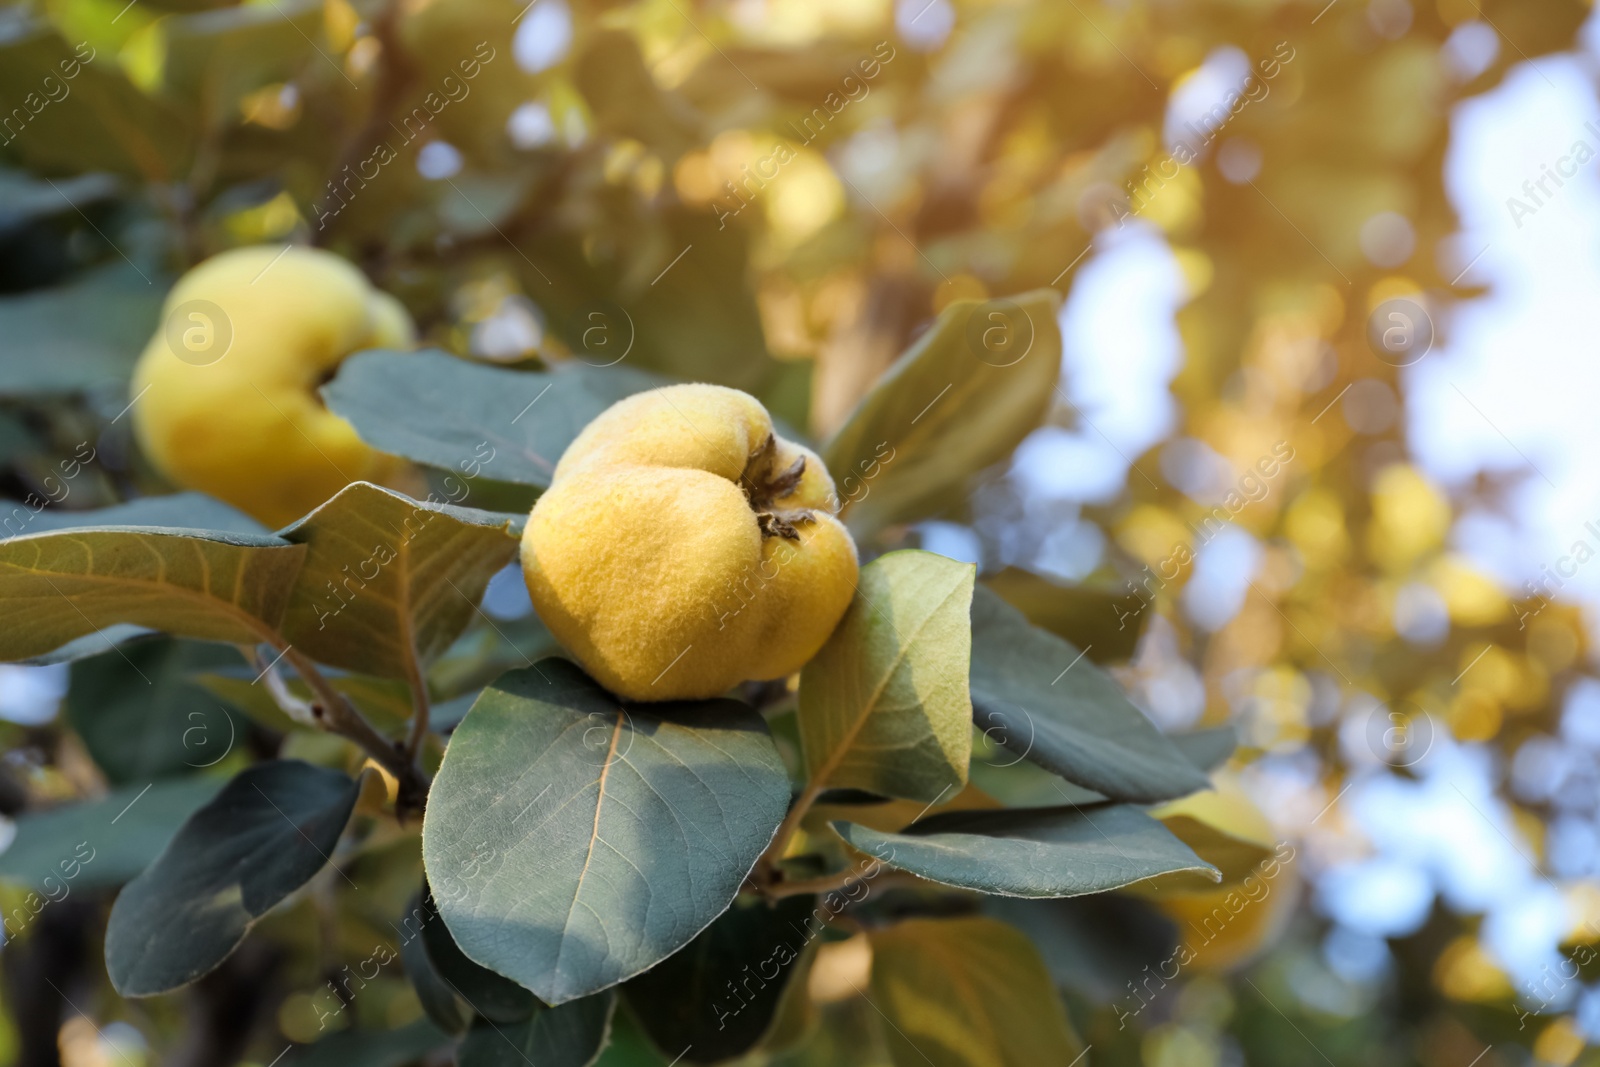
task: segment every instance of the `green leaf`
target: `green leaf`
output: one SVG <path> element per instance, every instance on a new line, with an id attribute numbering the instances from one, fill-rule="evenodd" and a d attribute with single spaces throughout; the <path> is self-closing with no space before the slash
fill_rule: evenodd
<path id="1" fill-rule="evenodd" d="M 428 1018 L 445 1033 L 460 1034 L 466 1030 L 468 1023 L 462 1004 L 454 990 L 433 965 L 421 936 L 412 936 L 402 940 L 400 953 L 403 966 L 421 1005 Z M 414 902 L 413 911 L 418 909 Z"/>
<path id="2" fill-rule="evenodd" d="M 1059 376 L 1062 344 L 1056 319 L 1060 295 L 1046 288 L 1007 300 L 955 301 L 876 383 L 822 450 L 823 458 L 838 484 L 849 527 L 864 538 L 887 526 L 933 515 L 963 494 L 968 477 L 1008 456 L 1050 411 Z"/>
<path id="3" fill-rule="evenodd" d="M 808 942 L 806 921 L 812 914 L 816 898 L 800 894 L 770 904 L 764 901 L 737 902 L 681 951 L 629 982 L 622 990 L 634 1015 L 661 1051 L 690 1063 L 714 1063 L 739 1056 L 756 1046 L 772 1027 L 788 983 L 795 975 Z"/>
<path id="4" fill-rule="evenodd" d="M 1175 924 L 1147 901 L 1125 893 L 1103 893 L 1072 898 L 1040 899 L 989 896 L 983 900 L 983 912 L 1021 929 L 1038 949 L 1057 985 L 1103 1005 L 1128 996 L 1128 983 L 1140 981 L 1171 958 L 1177 943 Z"/>
<path id="5" fill-rule="evenodd" d="M 398 352 L 374 350 L 357 354 L 341 363 L 337 377 L 322 390 L 329 408 L 349 421 L 369 445 L 428 466 L 515 484 L 547 487 L 557 461 L 568 445 L 593 418 L 622 397 L 667 383 L 651 375 L 623 367 L 601 369 L 578 363 L 566 364 L 547 373 L 519 372 L 467 361 L 440 351 Z"/>
<path id="6" fill-rule="evenodd" d="M 1229 758 L 1237 746 L 1237 734 L 1231 724 L 1179 734 L 1167 735 L 1173 744 L 1198 768 L 1207 772 L 1214 770 Z"/>
<path id="7" fill-rule="evenodd" d="M 366 1029 L 354 1029 L 333 1034 L 310 1045 L 299 1048 L 284 1059 L 285 1067 L 406 1067 L 449 1045 L 452 1038 L 424 1018 L 400 1029 L 381 1031 Z"/>
<path id="8" fill-rule="evenodd" d="M 0 170 L 0 235 L 9 236 L 29 221 L 73 214 L 74 206 L 86 208 L 114 199 L 118 192 L 118 183 L 108 174 L 85 174 L 58 180 L 40 180 L 22 171 Z"/>
<path id="9" fill-rule="evenodd" d="M 586 1067 L 597 1060 L 606 1043 L 616 999 L 614 992 L 608 990 L 554 1007 L 540 1007 L 529 1019 L 501 1027 L 482 1019 L 470 1030 L 458 1053 L 457 1067 L 526 1067 L 531 1063 L 543 1067 Z"/>
<path id="10" fill-rule="evenodd" d="M 970 655 L 969 607 L 976 569 L 932 553 L 907 549 L 885 555 L 862 567 L 856 596 L 834 634 L 802 672 L 797 719 L 811 788 L 852 787 L 883 795 L 931 803 L 965 784 L 971 750 L 971 706 L 965 674 Z"/>
<path id="11" fill-rule="evenodd" d="M 0 541 L 0 660 L 19 660 L 41 655 L 114 624 L 125 623 L 196 639 L 253 644 L 273 636 L 306 549 L 269 535 L 117 525 L 26 535 Z"/>
<path id="12" fill-rule="evenodd" d="M 122 889 L 112 909 L 104 942 L 107 968 L 114 987 L 122 996 L 148 996 L 178 988 L 213 970 L 237 948 L 255 921 L 323 868 L 344 830 L 360 790 L 359 780 L 296 761 L 274 761 L 255 765 L 238 775 L 211 801 L 191 816 L 149 868 Z"/>
<path id="13" fill-rule="evenodd" d="M 34 666 L 40 666 L 68 663 L 107 652 L 129 641 L 152 632 L 146 628 L 125 624 L 116 624 L 86 635 L 41 655 L 29 657 L 18 662 Z"/>
<path id="14" fill-rule="evenodd" d="M 1176 797 L 1209 787 L 1208 779 L 1128 699 L 1116 681 L 1062 639 L 1029 623 L 1022 613 L 982 587 L 973 595 L 971 693 L 976 723 L 989 739 L 1071 781 L 1116 800 L 1149 803 Z"/>
<path id="15" fill-rule="evenodd" d="M 621 703 L 567 661 L 552 659 L 503 676 L 481 696 L 454 733 L 431 792 L 423 832 L 424 861 L 440 912 L 459 946 L 470 958 L 526 986 L 548 1004 L 557 1005 L 618 984 L 678 951 L 726 909 L 785 814 L 790 792 L 787 773 L 759 714 L 733 700 L 635 705 Z"/>
<path id="16" fill-rule="evenodd" d="M 281 533 L 286 540 L 308 546 L 281 628 L 288 641 L 325 664 L 391 678 L 407 678 L 413 658 L 424 665 L 446 651 L 475 615 L 489 578 L 517 554 L 517 542 L 505 518 L 443 504 L 423 503 L 364 482 L 356 482 Z"/>
<path id="17" fill-rule="evenodd" d="M 56 507 L 48 507 L 40 511 L 19 528 L 17 524 L 25 521 L 15 510 L 9 514 L 14 521 L 8 526 L 0 519 L 0 531 L 11 537 L 70 529 L 129 527 L 173 528 L 184 532 L 205 531 L 247 535 L 267 535 L 270 531 L 255 519 L 214 498 L 198 492 L 184 492 L 175 494 L 140 498 L 110 507 L 84 511 L 74 511 Z"/>
<path id="18" fill-rule="evenodd" d="M 1221 828 L 1186 814 L 1156 814 L 1163 825 L 1207 863 L 1221 872 L 1220 885 L 1227 886 L 1241 882 L 1274 854 L 1270 846 L 1249 838 L 1232 834 Z M 1186 872 L 1155 879 L 1148 888 L 1164 892 L 1174 890 L 1204 892 L 1218 888 L 1218 881 Z"/>
<path id="19" fill-rule="evenodd" d="M 164 56 L 161 88 L 166 96 L 179 100 L 204 100 L 220 113 L 234 113 L 244 95 L 270 84 L 295 80 L 306 75 L 306 68 L 329 61 L 317 50 L 314 39 L 323 32 L 323 6 L 315 0 L 278 0 L 269 6 L 247 5 L 231 6 L 201 13 L 179 14 L 164 20 L 160 28 Z"/>
<path id="20" fill-rule="evenodd" d="M 498 1023 L 512 1023 L 526 1020 L 540 1006 L 530 991 L 507 978 L 479 965 L 467 957 L 456 943 L 445 923 L 441 920 L 430 890 L 425 888 L 420 905 L 421 943 L 432 966 L 441 979 L 480 1017 Z"/>
<path id="21" fill-rule="evenodd" d="M 886 833 L 843 821 L 831 824 L 851 845 L 883 861 L 934 882 L 990 894 L 1027 897 L 1067 897 L 1113 889 L 1174 871 L 1208 871 L 1214 882 L 1218 873 L 1157 821 L 1130 805 L 1108 805 L 941 813 L 918 822 L 898 833 Z"/>
<path id="22" fill-rule="evenodd" d="M 26 812 L 16 817 L 16 836 L 0 857 L 0 882 L 29 886 L 48 896 L 61 897 L 60 883 L 66 883 L 68 891 L 119 886 L 137 876 L 163 849 L 188 817 L 217 794 L 223 782 L 205 777 L 160 781 L 113 791 L 101 799 Z"/>
<path id="23" fill-rule="evenodd" d="M 1102 664 L 1124 662 L 1133 655 L 1149 615 L 1141 610 L 1144 602 L 1134 594 L 1120 595 L 1109 590 L 1085 586 L 1066 586 L 1021 569 L 1008 567 L 983 580 L 983 584 L 1025 615 L 1030 622 L 1085 650 L 1088 658 Z"/>
<path id="24" fill-rule="evenodd" d="M 1083 1051 L 1040 955 L 1019 930 L 989 918 L 971 917 L 955 919 L 913 919 L 871 933 L 873 956 L 871 982 L 874 1003 L 890 1024 L 885 1034 L 895 1067 L 1032 1067 L 1074 1064 Z"/>
<path id="25" fill-rule="evenodd" d="M 214 765 L 234 748 L 242 723 L 211 693 L 191 680 L 195 673 L 240 662 L 239 652 L 229 647 L 151 637 L 73 664 L 64 708 L 66 717 L 108 779 L 115 784 L 146 783 L 153 779 Z"/>
<path id="26" fill-rule="evenodd" d="M 705 121 L 677 95 L 660 87 L 645 59 L 634 34 L 616 29 L 594 31 L 585 42 L 574 71 L 575 82 L 594 118 L 597 128 L 610 134 L 635 139 L 651 147 L 670 164 L 699 140 Z"/>
<path id="27" fill-rule="evenodd" d="M 117 385 L 127 381 L 136 358 L 155 330 L 168 283 L 165 278 L 143 277 L 132 267 L 119 260 L 113 265 L 96 269 L 63 286 L 0 298 L 0 350 L 10 355 L 0 359 L 0 399 L 82 391 L 93 386 Z M 69 211 L 71 205 L 57 197 Z"/>
<path id="28" fill-rule="evenodd" d="M 69 95 L 52 102 L 26 125 L 12 128 L 13 140 L 7 145 L 38 173 L 79 174 L 97 170 L 109 171 L 142 181 L 169 181 L 189 172 L 195 147 L 198 107 L 139 91 L 126 76 L 114 53 L 121 43 L 122 29 L 103 22 L 110 32 L 93 33 L 93 46 L 75 31 L 70 44 L 43 19 L 17 13 L 17 5 L 10 5 L 0 16 L 8 16 L 0 27 L 0 99 L 22 100 L 43 88 L 46 76 L 69 86 Z M 90 317 L 95 314 L 93 305 L 75 307 L 71 313 Z M 163 296 L 166 286 L 156 278 L 154 288 Z M 3 333 L 7 341 L 16 339 L 8 330 Z M 26 362 L 46 363 L 36 356 Z M 137 246 L 122 244 L 137 253 Z"/>
<path id="29" fill-rule="evenodd" d="M 769 353 L 752 281 L 751 237 L 746 227 L 696 205 L 664 204 L 647 208 L 641 201 L 614 200 L 614 210 L 565 229 L 522 223 L 523 246 L 532 258 L 519 268 L 525 288 L 548 314 L 551 332 L 560 336 L 578 358 L 595 367 L 637 368 L 683 381 L 717 383 L 758 395 L 779 370 Z"/>

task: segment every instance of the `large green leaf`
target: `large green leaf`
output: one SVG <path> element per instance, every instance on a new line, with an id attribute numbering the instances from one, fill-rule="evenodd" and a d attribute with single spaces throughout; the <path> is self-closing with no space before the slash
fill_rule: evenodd
<path id="1" fill-rule="evenodd" d="M 430 890 L 424 890 L 420 904 L 421 935 L 418 939 L 431 965 L 439 977 L 479 1017 L 497 1023 L 519 1022 L 529 1018 L 540 1005 L 530 991 L 507 978 L 479 965 L 467 957 L 453 939 L 447 926 L 440 918 Z"/>
<path id="2" fill-rule="evenodd" d="M 1149 803 L 1184 795 L 1208 787 L 1208 779 L 1128 699 L 1116 681 L 1067 642 L 1035 626 L 993 592 L 979 588 L 972 599 L 971 695 L 976 723 L 989 739 L 1067 779 L 1113 799 Z"/>
<path id="3" fill-rule="evenodd" d="M 423 503 L 364 482 L 356 482 L 281 533 L 285 539 L 308 547 L 281 626 L 286 639 L 325 664 L 385 677 L 406 678 L 413 658 L 424 665 L 444 652 L 473 618 L 489 578 L 516 555 L 517 541 L 506 518 L 443 504 Z"/>
<path id="4" fill-rule="evenodd" d="M 242 662 L 237 650 L 223 646 L 152 637 L 73 663 L 65 706 L 67 720 L 78 733 L 94 760 L 111 782 L 145 784 L 153 779 L 214 765 L 233 749 L 244 722 L 205 689 L 191 680 L 194 673 Z"/>
<path id="5" fill-rule="evenodd" d="M 274 761 L 255 765 L 238 775 L 212 800 L 190 817 L 148 869 L 122 889 L 112 909 L 104 942 L 107 968 L 114 987 L 124 996 L 149 996 L 183 986 L 212 970 L 235 950 L 256 920 L 326 866 L 361 791 L 358 779 L 296 761 Z"/>
<path id="6" fill-rule="evenodd" d="M 215 796 L 223 783 L 215 778 L 201 777 L 161 781 L 114 790 L 101 799 L 23 813 L 16 818 L 16 835 L 0 857 L 0 882 L 24 885 L 50 896 L 59 896 L 61 882 L 72 890 L 119 886 L 137 876 L 162 851 L 186 819 Z"/>
<path id="7" fill-rule="evenodd" d="M 930 516 L 960 496 L 970 475 L 1005 458 L 1042 421 L 1052 405 L 1060 370 L 1061 340 L 1056 318 L 1060 295 L 1047 288 L 1006 300 L 954 302 L 878 381 L 825 446 L 822 454 L 844 498 L 847 523 L 863 537 L 891 524 Z"/>
<path id="8" fill-rule="evenodd" d="M 1083 1052 L 1046 968 L 1036 949 L 1018 929 L 984 916 L 955 919 L 913 919 L 871 933 L 873 956 L 871 979 L 874 1004 L 890 1024 L 885 1035 L 895 1067 L 1069 1067 Z"/>
<path id="9" fill-rule="evenodd" d="M 587 423 L 620 398 L 664 384 L 664 380 L 626 367 L 597 368 L 580 363 L 566 364 L 546 373 L 520 372 L 466 361 L 439 351 L 397 352 L 375 350 L 359 353 L 343 362 L 335 380 L 322 388 L 329 407 L 350 422 L 373 447 L 431 466 L 470 476 L 546 488 L 561 454 Z"/>
<path id="10" fill-rule="evenodd" d="M 530 1064 L 540 1067 L 587 1067 L 598 1058 L 605 1045 L 616 1000 L 615 993 L 608 990 L 554 1007 L 541 1007 L 530 1017 L 518 1023 L 499 1025 L 481 1018 L 470 1030 L 458 1053 L 457 1067 L 525 1067 Z"/>
<path id="11" fill-rule="evenodd" d="M 454 733 L 430 796 L 423 832 L 424 863 L 441 914 L 462 950 L 475 961 L 527 986 L 547 1004 L 561 1004 L 617 984 L 678 951 L 726 909 L 785 814 L 789 795 L 788 775 L 759 714 L 734 701 L 624 705 L 565 660 L 551 659 L 507 674 L 485 691 Z"/>
<path id="12" fill-rule="evenodd" d="M 806 921 L 812 914 L 816 898 L 800 894 L 770 904 L 764 901 L 737 902 L 681 951 L 631 981 L 622 989 L 635 1017 L 660 1049 L 687 1062 L 710 1064 L 740 1056 L 755 1046 L 773 1025 L 786 987 L 800 968 L 800 959 L 808 943 Z"/>
<path id="13" fill-rule="evenodd" d="M 402 939 L 400 949 L 401 963 L 425 1013 L 444 1033 L 459 1034 L 466 1030 L 469 1018 L 461 999 L 430 958 L 422 931 L 408 932 Z M 420 898 L 416 898 L 408 911 L 409 915 L 422 916 Z M 435 913 L 433 917 L 435 924 L 442 927 Z"/>
<path id="14" fill-rule="evenodd" d="M 133 624 L 183 637 L 254 644 L 271 635 L 282 616 L 305 549 L 269 535 L 120 525 L 31 534 L 0 541 L 0 660 L 18 660 L 41 655 L 116 623 Z"/>
<path id="15" fill-rule="evenodd" d="M 92 47 L 74 31 L 70 44 L 44 17 L 32 17 L 19 4 L 0 8 L 0 99 L 20 101 L 47 88 L 46 77 L 71 86 L 68 93 L 39 112 L 6 146 L 38 173 L 79 174 L 100 169 L 147 182 L 179 181 L 192 165 L 199 106 L 140 91 L 125 75 L 114 54 L 124 30 L 103 19 Z M 51 349 L 29 351 L 28 363 L 46 363 Z M 93 304 L 76 306 L 68 313 L 91 318 L 96 312 Z M 130 242 L 118 243 L 137 255 L 139 248 Z M 60 79 L 68 69 L 77 71 L 64 83 Z M 153 276 L 155 290 L 163 290 L 162 280 Z M 0 336 L 7 342 L 16 339 L 5 331 Z M 7 369 L 18 360 L 4 359 Z"/>
<path id="16" fill-rule="evenodd" d="M 1102 664 L 1126 661 L 1133 655 L 1150 613 L 1141 611 L 1144 602 L 1135 594 L 1120 594 L 1099 587 L 1067 586 L 1018 568 L 1008 567 L 984 579 L 983 584 L 1020 611 L 1034 624 L 1085 650 L 1089 659 Z"/>
<path id="17" fill-rule="evenodd" d="M 966 674 L 970 653 L 969 606 L 974 584 L 975 568 L 926 551 L 908 550 L 885 554 L 861 569 L 858 592 L 834 634 L 801 673 L 798 724 L 811 786 L 853 787 L 884 795 L 931 803 L 965 784 L 971 750 L 971 709 Z"/>
<path id="18" fill-rule="evenodd" d="M 118 259 L 113 265 L 102 267 L 60 287 L 0 298 L 0 398 L 83 391 L 94 386 L 118 385 L 128 379 L 135 359 L 156 328 L 168 279 L 142 275 L 134 268 Z"/>
<path id="19" fill-rule="evenodd" d="M 1205 871 L 1215 880 L 1218 873 L 1156 820 L 1130 805 L 1108 805 L 941 813 L 918 822 L 898 833 L 885 833 L 845 821 L 832 824 L 851 845 L 887 863 L 938 883 L 998 895 L 1030 897 L 1067 897 L 1113 889 L 1174 871 Z"/>
<path id="20" fill-rule="evenodd" d="M 1103 893 L 1070 898 L 1047 899 L 1006 897 L 985 897 L 982 912 L 1020 928 L 1038 949 L 1057 985 L 1103 1005 L 1128 995 L 1128 982 L 1136 983 L 1170 960 L 1177 945 L 1176 925 L 1149 901 L 1124 893 Z"/>
<path id="21" fill-rule="evenodd" d="M 60 507 L 47 507 L 25 520 L 14 511 L 10 513 L 14 523 L 0 529 L 7 536 L 42 533 L 70 529 L 121 527 L 147 527 L 175 529 L 188 532 L 204 531 L 249 535 L 267 535 L 270 531 L 255 519 L 223 502 L 199 492 L 184 492 L 173 494 L 140 498 L 105 508 L 83 511 L 68 510 Z"/>

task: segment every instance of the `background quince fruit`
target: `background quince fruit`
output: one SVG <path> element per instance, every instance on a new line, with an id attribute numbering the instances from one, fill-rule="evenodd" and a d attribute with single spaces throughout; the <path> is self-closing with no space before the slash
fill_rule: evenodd
<path id="1" fill-rule="evenodd" d="M 135 432 L 146 456 L 173 483 L 210 494 L 275 527 L 298 519 L 354 480 L 390 482 L 408 468 L 403 462 L 366 446 L 347 422 L 325 408 L 317 392 L 346 356 L 360 349 L 410 347 L 415 338 L 412 320 L 397 300 L 372 286 L 357 268 L 334 254 L 312 248 L 257 246 L 223 252 L 185 273 L 165 300 L 161 324 L 137 362 L 131 386 Z"/>
<path id="2" fill-rule="evenodd" d="M 666 387 L 625 398 L 600 415 L 568 447 L 530 517 L 523 536 L 522 564 L 533 604 L 556 637 L 599 682 L 625 698 L 643 701 L 711 698 L 746 680 L 772 680 L 799 670 L 824 644 L 853 598 L 859 568 L 854 543 L 834 514 L 839 504 L 830 475 L 814 452 L 776 436 L 769 415 L 757 400 L 732 388 L 695 384 Z"/>

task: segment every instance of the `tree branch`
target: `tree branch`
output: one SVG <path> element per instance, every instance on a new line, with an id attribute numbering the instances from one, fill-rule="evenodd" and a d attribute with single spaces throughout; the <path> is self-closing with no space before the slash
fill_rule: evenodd
<path id="1" fill-rule="evenodd" d="M 398 784 L 396 808 L 402 820 L 410 810 L 421 811 L 425 805 L 429 782 L 426 777 L 406 755 L 403 747 L 382 736 L 347 699 L 333 687 L 311 659 L 285 643 L 280 649 L 317 697 L 311 706 L 313 715 L 327 729 L 354 742 L 395 778 Z"/>

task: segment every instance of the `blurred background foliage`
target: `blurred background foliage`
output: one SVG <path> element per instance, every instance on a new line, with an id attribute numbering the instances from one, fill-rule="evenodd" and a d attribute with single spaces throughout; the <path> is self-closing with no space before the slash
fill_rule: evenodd
<path id="1" fill-rule="evenodd" d="M 1461 515 L 1507 508 L 1526 468 L 1445 488 L 1411 457 L 1403 374 L 1370 340 L 1374 309 L 1399 297 L 1425 307 L 1443 344 L 1457 304 L 1478 296 L 1445 183 L 1453 107 L 1496 88 L 1514 66 L 1574 48 L 1588 9 L 1567 0 L 634 0 L 377 0 L 43 0 L 0 9 L 0 491 L 17 502 L 55 491 L 72 455 L 95 455 L 67 480 L 71 509 L 161 490 L 128 438 L 126 376 L 173 278 L 206 255 L 244 243 L 304 241 L 340 252 L 408 305 L 432 345 L 497 363 L 613 362 L 754 391 L 783 419 L 821 439 L 948 302 L 1054 286 L 1065 295 L 1066 376 L 1046 426 L 935 521 L 886 536 L 973 560 L 1002 593 L 1106 660 L 1164 729 L 1234 724 L 1243 743 L 1222 775 L 1222 823 L 1288 858 L 1262 901 L 1215 942 L 1200 927 L 1210 906 L 1166 899 L 1167 924 L 1135 893 L 1053 905 L 1026 918 L 1096 1064 L 1600 1064 L 1600 996 L 1590 991 L 1600 912 L 1593 827 L 1599 734 L 1588 634 L 1577 607 L 1492 578 L 1452 538 Z M 0 1062 L 48 1042 L 70 1066 L 153 1062 L 201 1046 L 268 1063 L 285 1042 L 316 1039 L 322 977 L 363 954 L 412 890 L 397 881 L 393 900 L 320 891 L 270 919 L 229 966 L 185 996 L 124 1004 L 109 993 L 95 947 L 105 904 L 92 887 L 49 909 L 6 950 Z M 66 668 L 0 667 L 5 814 L 84 794 L 119 808 L 138 781 L 207 788 L 185 749 L 52 717 Z M 881 1063 L 893 1052 L 870 1008 L 847 984 L 859 946 L 821 949 L 807 986 L 832 1035 L 772 1063 Z M 385 1039 L 326 1045 L 296 1063 L 403 1064 L 427 1048 L 416 998 L 402 978 L 383 978 L 355 1007 Z M 167 715 L 204 692 L 245 703 L 242 681 L 192 649 L 154 644 L 140 662 L 174 692 Z M 348 859 L 358 883 L 378 885 L 410 843 L 399 836 Z M 606 1063 L 664 1063 L 623 1023 Z M 1154 375 L 1154 398 L 1130 416 L 1124 399 Z M 1098 591 L 1065 600 L 1036 576 Z M 1173 976 L 1174 944 L 1197 950 Z"/>

